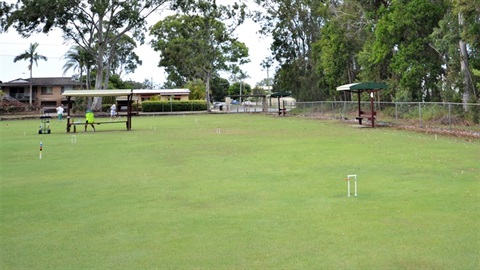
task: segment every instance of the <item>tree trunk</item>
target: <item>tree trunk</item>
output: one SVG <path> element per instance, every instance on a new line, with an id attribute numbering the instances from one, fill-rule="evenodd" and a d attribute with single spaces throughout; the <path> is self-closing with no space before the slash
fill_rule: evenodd
<path id="1" fill-rule="evenodd" d="M 210 112 L 211 112 L 210 103 L 210 84 L 211 72 L 209 71 L 207 72 L 206 81 L 206 95 L 207 111 Z"/>
<path id="2" fill-rule="evenodd" d="M 463 40 L 460 40 L 459 43 L 461 67 L 461 73 L 463 77 L 463 82 L 464 90 L 462 100 L 464 108 L 464 111 L 468 111 L 468 108 L 467 103 L 468 103 L 470 99 L 471 89 L 469 81 L 470 72 L 468 66 L 469 66 L 468 59 L 468 54 L 466 44 Z M 458 16 L 459 23 L 460 27 L 463 27 L 463 17 L 461 13 L 459 13 Z"/>
<path id="3" fill-rule="evenodd" d="M 32 75 L 33 63 L 31 60 L 30 67 L 30 87 L 29 100 L 29 104 L 32 105 L 32 100 L 33 91 L 32 87 L 33 89 Z"/>
<path id="4" fill-rule="evenodd" d="M 104 65 L 103 64 L 106 43 L 103 36 L 103 17 L 99 13 L 98 28 L 98 50 L 96 58 L 97 69 L 95 85 L 95 90 L 105 89 L 101 86 L 103 86 Z M 102 104 L 102 97 L 94 97 L 91 107 L 92 111 L 100 111 Z"/>

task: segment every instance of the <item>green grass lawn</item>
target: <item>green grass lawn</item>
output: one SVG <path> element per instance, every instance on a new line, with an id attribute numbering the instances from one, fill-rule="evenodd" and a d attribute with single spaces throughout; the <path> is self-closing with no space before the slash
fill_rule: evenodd
<path id="1" fill-rule="evenodd" d="M 480 265 L 480 141 L 400 131 L 388 128 L 355 128 L 340 122 L 259 115 L 190 115 L 192 116 L 133 117 L 132 131 L 126 131 L 124 124 L 99 125 L 96 132 L 77 133 L 75 145 L 71 134 L 65 134 L 65 122 L 52 121 L 52 135 L 37 135 L 40 120 L 0 121 L 1 150 L 0 213 L 1 269 L 80 269 L 91 268 L 114 269 L 375 269 L 478 269 Z M 344 180 L 348 174 L 358 174 L 358 197 L 347 197 L 347 184 Z M 39 142 L 43 141 L 43 156 L 39 159 Z"/>

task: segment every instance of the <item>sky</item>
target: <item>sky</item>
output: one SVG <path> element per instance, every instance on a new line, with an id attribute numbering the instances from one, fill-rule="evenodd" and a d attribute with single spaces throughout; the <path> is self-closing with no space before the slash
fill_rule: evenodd
<path id="1" fill-rule="evenodd" d="M 20 78 L 29 78 L 28 62 L 22 60 L 14 63 L 13 58 L 29 49 L 30 43 L 38 42 L 39 46 L 37 48 L 38 53 L 48 58 L 48 61 L 38 60 L 38 66 L 33 67 L 33 77 L 60 77 L 64 76 L 68 77 L 74 75 L 74 71 L 70 70 L 64 74 L 63 67 L 66 61 L 63 57 L 72 45 L 65 42 L 62 37 L 62 32 L 58 30 L 54 30 L 47 34 L 35 34 L 27 38 L 23 38 L 11 27 L 7 33 L 0 33 L 0 81 L 6 82 Z M 253 87 L 259 82 L 267 77 L 267 71 L 262 68 L 261 64 L 264 59 L 270 56 L 271 37 L 262 37 L 257 33 L 261 26 L 248 19 L 244 24 L 237 28 L 236 33 L 239 40 L 247 45 L 249 49 L 250 63 L 241 66 L 246 73 L 250 77 L 244 80 Z M 163 85 L 166 75 L 162 68 L 158 67 L 158 63 L 160 59 L 160 55 L 151 48 L 149 44 L 151 37 L 147 36 L 145 44 L 137 47 L 135 51 L 142 61 L 142 65 L 138 67 L 134 73 L 124 75 L 121 79 L 142 82 L 146 79 L 151 80 L 157 85 Z M 161 19 L 161 15 L 156 14 L 149 17 L 149 27 Z M 234 0 L 221 0 L 216 3 L 225 4 Z M 269 69 L 269 77 L 272 78 L 272 68 Z M 6 3 L 11 3 L 16 2 L 16 0 L 7 0 Z M 248 5 L 253 5 L 251 0 L 247 0 Z M 221 75 L 228 79 L 229 75 Z"/>

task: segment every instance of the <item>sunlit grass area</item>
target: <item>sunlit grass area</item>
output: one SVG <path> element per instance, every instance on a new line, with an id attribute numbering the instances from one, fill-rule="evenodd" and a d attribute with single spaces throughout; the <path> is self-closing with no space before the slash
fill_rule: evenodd
<path id="1" fill-rule="evenodd" d="M 82 268 L 135 269 L 157 268 L 170 269 L 398 269 L 415 268 L 438 269 L 474 269 L 480 267 L 480 232 L 480 142 L 383 128 L 356 128 L 338 122 L 266 115 L 190 115 L 188 116 L 133 117 L 132 131 L 126 131 L 124 124 L 99 125 L 96 132 L 65 134 L 65 122 L 52 121 L 52 134 L 37 135 L 40 120 L 0 121 L 1 148 L 0 215 L 1 269 L 33 268 L 38 269 Z M 344 179 L 351 174 L 358 175 L 358 196 L 347 197 L 347 183 Z M 40 140 L 43 144 L 42 159 L 38 159 Z"/>

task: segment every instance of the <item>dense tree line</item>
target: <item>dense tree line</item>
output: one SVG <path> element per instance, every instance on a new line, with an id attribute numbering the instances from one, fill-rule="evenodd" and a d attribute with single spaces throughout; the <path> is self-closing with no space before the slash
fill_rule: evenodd
<path id="1" fill-rule="evenodd" d="M 382 100 L 393 101 L 433 101 L 476 102 L 478 98 L 480 59 L 480 0 L 403 0 L 381 1 L 351 0 L 338 1 L 316 0 L 256 0 L 256 3 L 264 8 L 266 12 L 255 14 L 264 34 L 271 33 L 274 41 L 271 46 L 273 55 L 280 65 L 275 76 L 274 89 L 278 91 L 291 91 L 298 100 L 347 100 L 352 97 L 334 91 L 339 85 L 361 81 L 381 81 L 389 84 L 389 90 L 382 92 Z"/>
<path id="2" fill-rule="evenodd" d="M 160 55 L 159 66 L 164 67 L 168 74 L 167 86 L 191 86 L 197 98 L 218 99 L 228 93 L 229 82 L 219 77 L 219 72 L 227 71 L 240 81 L 246 76 L 240 66 L 248 61 L 248 48 L 234 36 L 234 30 L 250 16 L 261 26 L 261 33 L 272 36 L 271 56 L 261 66 L 267 69 L 273 66 L 273 60 L 278 64 L 272 84 L 274 91 L 291 92 L 299 101 L 318 100 L 348 100 L 353 97 L 335 90 L 339 85 L 361 81 L 379 81 L 388 83 L 389 88 L 381 93 L 383 101 L 434 101 L 475 102 L 479 99 L 480 65 L 480 0 L 252 0 L 255 4 L 248 6 L 241 0 L 228 2 L 209 0 L 147 0 L 125 1 L 103 0 L 37 0 L 33 1 L 18 1 L 16 5 L 0 1 L 0 32 L 12 27 L 26 37 L 34 32 L 47 32 L 54 28 L 62 29 L 65 38 L 76 44 L 70 53 L 72 58 L 80 56 L 86 73 L 94 73 L 92 83 L 96 89 L 108 89 L 111 76 L 120 76 L 121 71 L 132 72 L 141 61 L 133 52 L 137 42 L 144 42 L 146 33 L 154 39 L 149 43 Z M 161 9 L 176 11 L 147 30 L 146 17 Z M 91 107 L 98 108 L 101 101 L 97 100 Z"/>

